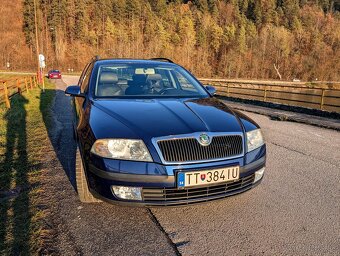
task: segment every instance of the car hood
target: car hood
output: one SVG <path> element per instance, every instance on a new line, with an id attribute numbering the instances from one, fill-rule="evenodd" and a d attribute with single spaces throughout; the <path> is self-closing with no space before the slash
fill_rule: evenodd
<path id="1" fill-rule="evenodd" d="M 214 98 L 205 98 L 203 99 L 188 100 L 180 99 L 145 99 L 141 100 L 137 99 L 98 99 L 93 101 L 93 106 L 104 112 L 123 124 L 124 126 L 139 137 L 144 139 L 171 135 L 186 134 L 197 132 L 242 132 L 243 130 L 240 120 L 235 115 L 225 104 Z M 110 120 L 107 120 L 107 125 L 110 126 Z"/>

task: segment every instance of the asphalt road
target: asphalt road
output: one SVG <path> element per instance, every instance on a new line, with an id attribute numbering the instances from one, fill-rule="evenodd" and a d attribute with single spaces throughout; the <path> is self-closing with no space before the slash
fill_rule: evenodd
<path id="1" fill-rule="evenodd" d="M 55 161 L 51 161 L 50 178 L 55 181 L 49 185 L 50 193 L 56 196 L 56 202 L 51 210 L 53 222 L 52 226 L 56 227 L 58 254 L 73 255 L 185 255 L 340 255 L 340 132 L 297 123 L 270 120 L 268 117 L 251 113 L 246 113 L 261 125 L 266 139 L 268 154 L 265 178 L 260 186 L 241 195 L 201 205 L 173 208 L 158 208 L 146 209 L 122 207 L 104 203 L 96 204 L 81 204 L 72 186 L 74 178 L 71 171 L 75 161 L 71 156 L 74 150 L 70 122 L 71 114 L 69 98 L 64 96 L 65 84 L 56 80 L 57 94 L 53 109 L 55 118 L 53 128 L 49 133 L 55 152 Z M 63 76 L 66 84 L 75 84 L 78 78 Z"/>

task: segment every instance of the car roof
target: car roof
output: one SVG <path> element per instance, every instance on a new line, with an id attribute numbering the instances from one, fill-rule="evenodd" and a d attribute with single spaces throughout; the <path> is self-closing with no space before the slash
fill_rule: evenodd
<path id="1" fill-rule="evenodd" d="M 155 60 L 136 59 L 99 59 L 94 62 L 102 65 L 111 64 L 154 64 L 172 66 L 178 66 L 177 64 L 165 61 Z"/>

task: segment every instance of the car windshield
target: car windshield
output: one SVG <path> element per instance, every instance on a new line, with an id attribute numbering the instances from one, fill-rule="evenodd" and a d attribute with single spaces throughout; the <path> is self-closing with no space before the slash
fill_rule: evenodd
<path id="1" fill-rule="evenodd" d="M 172 65 L 150 64 L 130 64 L 121 64 L 103 65 L 98 68 L 97 80 L 95 88 L 95 97 L 124 98 L 143 98 L 166 97 L 186 97 L 190 98 L 203 97 L 207 97 L 208 93 L 202 87 L 189 73 L 179 66 Z"/>

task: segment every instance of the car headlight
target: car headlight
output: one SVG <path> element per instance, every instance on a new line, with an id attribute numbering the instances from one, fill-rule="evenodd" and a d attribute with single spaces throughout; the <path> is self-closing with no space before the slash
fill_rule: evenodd
<path id="1" fill-rule="evenodd" d="M 252 131 L 246 133 L 247 139 L 247 146 L 248 152 L 249 152 L 263 145 L 264 143 L 264 139 L 262 133 L 260 129 L 256 129 Z"/>
<path id="2" fill-rule="evenodd" d="M 118 139 L 98 139 L 93 145 L 91 149 L 92 153 L 104 158 L 108 158 L 126 160 L 143 161 L 148 162 L 152 162 L 152 159 L 147 148 L 142 140 Z"/>

